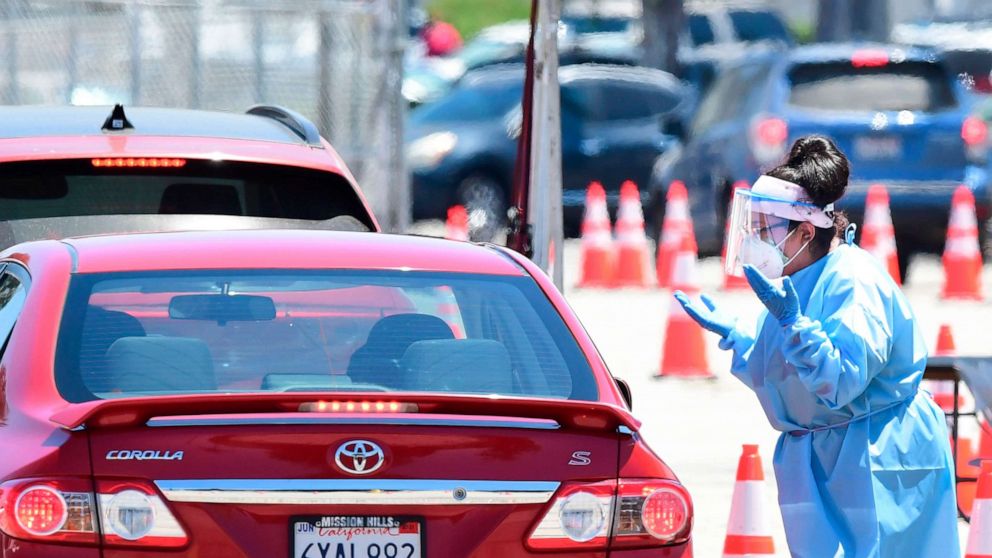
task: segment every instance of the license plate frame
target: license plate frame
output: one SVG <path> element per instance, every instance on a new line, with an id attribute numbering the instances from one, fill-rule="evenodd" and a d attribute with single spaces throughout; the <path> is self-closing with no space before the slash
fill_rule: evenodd
<path id="1" fill-rule="evenodd" d="M 306 554 L 307 549 L 301 549 L 299 555 L 296 547 L 297 541 L 297 526 L 301 523 L 310 523 L 317 530 L 325 518 L 329 518 L 331 522 L 327 528 L 336 529 L 388 528 L 388 520 L 392 520 L 401 526 L 406 526 L 411 523 L 417 524 L 418 546 L 412 554 L 408 554 L 401 546 L 395 558 L 426 558 L 426 538 L 425 519 L 419 516 L 401 515 L 383 515 L 313 514 L 308 515 L 290 516 L 288 524 L 288 548 L 290 558 L 300 558 Z M 318 547 L 308 554 L 306 558 L 322 558 Z M 354 552 L 354 558 L 367 558 L 369 547 L 365 547 L 365 553 Z M 325 556 L 333 558 L 338 555 L 335 547 Z M 347 539 L 340 541 L 331 538 L 327 538 L 332 544 L 347 543 Z M 344 526 L 333 526 L 334 519 L 344 520 Z M 362 520 L 362 526 L 352 525 L 355 520 Z M 380 558 L 387 558 L 391 556 L 381 551 Z M 370 519 L 377 520 L 376 524 L 370 527 Z M 352 558 L 352 554 L 345 552 L 346 558 Z"/>
<path id="2" fill-rule="evenodd" d="M 901 159 L 904 154 L 904 143 L 903 138 L 897 135 L 885 134 L 887 135 L 861 135 L 854 138 L 853 146 L 855 155 L 860 159 L 875 161 L 893 161 Z"/>

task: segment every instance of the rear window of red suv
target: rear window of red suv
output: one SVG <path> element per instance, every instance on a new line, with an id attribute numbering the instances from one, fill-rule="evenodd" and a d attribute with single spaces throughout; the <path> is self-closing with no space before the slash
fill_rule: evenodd
<path id="1" fill-rule="evenodd" d="M 49 160 L 41 162 L 16 162 L 0 164 L 0 221 L 108 215 L 161 215 L 166 214 L 223 215 L 321 221 L 348 215 L 372 228 L 367 211 L 351 184 L 340 174 L 289 166 L 223 161 L 190 160 L 169 158 L 112 158 L 91 160 Z"/>
<path id="2" fill-rule="evenodd" d="M 530 277 L 390 271 L 247 271 L 87 274 L 74 276 L 64 313 L 56 358 L 56 385 L 68 401 L 181 394 L 292 391 L 345 392 L 353 391 L 457 393 L 593 400 L 598 396 L 593 372 L 566 324 Z"/>
<path id="3" fill-rule="evenodd" d="M 943 68 L 939 64 L 924 62 L 878 63 L 870 66 L 857 65 L 853 62 L 830 62 L 826 63 L 807 63 L 795 65 L 787 75 L 791 85 L 789 102 L 792 106 L 815 110 L 864 112 L 891 111 L 935 112 L 955 108 L 957 104 L 951 81 Z"/>

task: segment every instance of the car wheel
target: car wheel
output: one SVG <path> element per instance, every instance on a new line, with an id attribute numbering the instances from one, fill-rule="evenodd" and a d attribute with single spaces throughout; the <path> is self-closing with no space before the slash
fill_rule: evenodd
<path id="1" fill-rule="evenodd" d="M 499 182 L 490 176 L 482 174 L 473 174 L 462 180 L 459 186 L 457 194 L 459 202 L 467 209 L 470 239 L 474 241 L 492 241 L 500 231 L 505 228 L 507 217 L 507 205 L 503 188 Z"/>

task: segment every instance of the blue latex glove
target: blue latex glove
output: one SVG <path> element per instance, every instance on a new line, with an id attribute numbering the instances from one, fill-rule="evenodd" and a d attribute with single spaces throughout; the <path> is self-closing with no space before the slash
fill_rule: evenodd
<path id="1" fill-rule="evenodd" d="M 672 294 L 682 306 L 688 315 L 706 329 L 726 338 L 732 331 L 736 322 L 736 318 L 719 311 L 711 298 L 704 294 L 700 297 L 705 307 L 690 300 L 684 292 L 676 291 Z"/>
<path id="2" fill-rule="evenodd" d="M 782 288 L 779 287 L 753 266 L 745 265 L 744 270 L 745 277 L 758 298 L 766 307 L 771 315 L 775 317 L 783 327 L 788 327 L 795 323 L 800 315 L 800 308 L 799 299 L 790 277 L 784 277 Z"/>

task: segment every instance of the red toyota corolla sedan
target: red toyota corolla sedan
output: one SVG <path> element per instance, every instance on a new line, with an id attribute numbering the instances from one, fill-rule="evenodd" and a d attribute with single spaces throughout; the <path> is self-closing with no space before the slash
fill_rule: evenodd
<path id="1" fill-rule="evenodd" d="M 622 384 L 612 378 L 579 321 L 543 273 L 521 256 L 501 248 L 422 238 L 342 232 L 268 230 L 95 236 L 19 244 L 0 255 L 0 340 L 4 340 L 0 378 L 0 526 L 1 556 L 61 558 L 161 556 L 291 558 L 434 558 L 535 556 L 689 557 L 693 511 L 689 495 L 670 470 L 641 439 Z"/>

